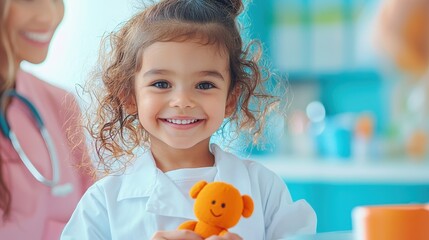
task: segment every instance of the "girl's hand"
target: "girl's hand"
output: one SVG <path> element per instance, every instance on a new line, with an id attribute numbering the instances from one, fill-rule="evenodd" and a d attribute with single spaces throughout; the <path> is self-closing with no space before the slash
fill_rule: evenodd
<path id="1" fill-rule="evenodd" d="M 239 235 L 232 233 L 229 232 L 227 233 L 223 236 L 212 236 L 206 239 L 207 240 L 243 240 Z"/>
<path id="2" fill-rule="evenodd" d="M 174 230 L 172 231 L 161 231 L 157 232 L 152 236 L 152 240 L 203 240 L 200 236 L 192 231 L 186 230 Z"/>

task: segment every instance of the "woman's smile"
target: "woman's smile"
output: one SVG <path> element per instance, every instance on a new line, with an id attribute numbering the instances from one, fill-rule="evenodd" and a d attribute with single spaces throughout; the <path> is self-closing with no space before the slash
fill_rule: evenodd
<path id="1" fill-rule="evenodd" d="M 23 31 L 21 35 L 23 38 L 29 42 L 40 46 L 41 45 L 49 45 L 53 35 L 53 32 L 51 31 L 38 32 L 34 31 Z"/>

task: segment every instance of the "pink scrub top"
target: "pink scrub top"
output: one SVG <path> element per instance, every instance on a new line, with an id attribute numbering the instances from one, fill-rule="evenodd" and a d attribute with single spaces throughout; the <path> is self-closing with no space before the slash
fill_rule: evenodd
<path id="1" fill-rule="evenodd" d="M 90 176 L 77 166 L 87 154 L 83 146 L 73 147 L 67 137 L 76 133 L 83 134 L 76 126 L 76 120 L 79 115 L 79 108 L 71 94 L 40 80 L 25 72 L 18 72 L 16 82 L 16 90 L 31 101 L 39 112 L 54 143 L 60 165 L 60 184 L 71 183 L 74 191 L 65 196 L 52 196 L 50 188 L 37 181 L 23 164 L 10 142 L 4 135 L 0 133 L 0 153 L 3 160 L 3 177 L 12 197 L 10 217 L 5 221 L 1 218 L 3 210 L 0 210 L 0 239 L 59 239 L 62 229 L 69 219 L 82 195 L 92 183 Z M 7 110 L 7 117 L 10 127 L 17 136 L 23 149 L 36 168 L 48 179 L 52 179 L 52 170 L 49 155 L 35 122 L 27 107 L 13 98 Z"/>

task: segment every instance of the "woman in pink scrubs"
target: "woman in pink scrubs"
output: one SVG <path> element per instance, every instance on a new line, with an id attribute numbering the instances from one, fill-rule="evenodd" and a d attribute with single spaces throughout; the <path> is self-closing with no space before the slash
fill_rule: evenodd
<path id="1" fill-rule="evenodd" d="M 40 63 L 45 60 L 51 39 L 64 14 L 64 5 L 62 0 L 0 0 L 0 95 L 12 89 L 29 100 L 38 111 L 53 141 L 53 146 L 58 157 L 59 165 L 58 171 L 60 175 L 58 185 L 61 189 L 60 193 L 53 191 L 53 187 L 38 181 L 23 163 L 22 159 L 13 146 L 8 136 L 0 131 L 0 239 L 58 239 L 65 224 L 68 220 L 81 196 L 92 182 L 91 177 L 77 166 L 88 163 L 87 153 L 83 144 L 72 144 L 71 137 L 82 140 L 83 133 L 78 127 L 79 109 L 72 95 L 33 76 L 20 70 L 20 64 L 23 60 L 33 63 Z M 15 97 L 9 99 L 2 108 L 10 128 L 15 133 L 23 150 L 39 173 L 47 179 L 52 179 L 54 170 L 45 142 L 41 136 L 35 120 L 27 106 Z"/>

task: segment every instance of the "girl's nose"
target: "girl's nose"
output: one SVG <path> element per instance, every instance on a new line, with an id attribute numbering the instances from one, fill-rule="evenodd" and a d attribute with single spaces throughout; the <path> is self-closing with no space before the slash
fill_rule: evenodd
<path id="1" fill-rule="evenodd" d="M 193 94 L 188 91 L 182 90 L 177 90 L 176 94 L 175 92 L 172 99 L 170 102 L 170 107 L 177 107 L 183 109 L 187 108 L 191 108 L 195 107 L 195 102 L 192 95 Z"/>

